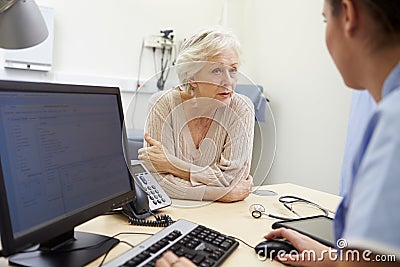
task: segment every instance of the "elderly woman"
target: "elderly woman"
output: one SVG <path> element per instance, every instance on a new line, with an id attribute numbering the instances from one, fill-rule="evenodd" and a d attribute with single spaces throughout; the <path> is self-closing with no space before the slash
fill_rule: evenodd
<path id="1" fill-rule="evenodd" d="M 150 170 L 154 171 L 158 182 L 172 198 L 196 200 L 216 200 L 224 202 L 230 202 L 242 200 L 248 196 L 251 191 L 252 183 L 252 178 L 249 174 L 253 143 L 254 119 L 254 112 L 252 103 L 247 97 L 233 93 L 237 82 L 239 62 L 239 42 L 231 32 L 221 28 L 212 28 L 197 33 L 186 39 L 177 58 L 177 64 L 176 68 L 181 84 L 159 96 L 150 107 L 145 129 L 145 147 L 139 150 L 139 157 Z"/>

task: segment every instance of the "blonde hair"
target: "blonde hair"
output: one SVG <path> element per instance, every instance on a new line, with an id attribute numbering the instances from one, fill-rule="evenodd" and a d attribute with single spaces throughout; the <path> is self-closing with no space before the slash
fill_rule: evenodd
<path id="1" fill-rule="evenodd" d="M 191 88 L 188 84 L 190 78 L 202 68 L 206 62 L 219 55 L 226 49 L 234 49 L 239 59 L 240 53 L 240 44 L 236 36 L 233 32 L 220 26 L 214 26 L 209 28 L 199 31 L 184 40 L 176 60 L 177 69 L 176 70 L 181 83 L 182 83 L 187 91 Z"/>

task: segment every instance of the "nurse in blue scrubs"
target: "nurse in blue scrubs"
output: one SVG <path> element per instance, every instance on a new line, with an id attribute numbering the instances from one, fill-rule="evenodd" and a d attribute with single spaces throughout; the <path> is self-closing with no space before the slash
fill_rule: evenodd
<path id="1" fill-rule="evenodd" d="M 287 255 L 279 259 L 286 264 L 310 266 L 327 265 L 346 265 L 355 266 L 361 264 L 367 265 L 383 264 L 381 260 L 396 257 L 397 262 L 390 262 L 398 265 L 400 261 L 400 190 L 400 25 L 400 0 L 325 0 L 323 15 L 326 21 L 326 43 L 329 51 L 347 86 L 356 89 L 367 89 L 377 105 L 365 127 L 364 133 L 359 136 L 359 143 L 355 151 L 351 167 L 351 174 L 349 180 L 342 184 L 343 199 L 336 213 L 335 222 L 335 232 L 338 248 L 343 249 L 342 253 L 337 255 L 338 260 L 326 254 L 322 261 L 310 261 L 300 255 L 295 256 Z M 290 230 L 278 229 L 267 234 L 266 238 L 286 237 L 299 251 L 312 250 L 319 256 L 328 249 L 317 242 Z M 347 251 L 360 255 L 359 260 L 344 257 Z"/>

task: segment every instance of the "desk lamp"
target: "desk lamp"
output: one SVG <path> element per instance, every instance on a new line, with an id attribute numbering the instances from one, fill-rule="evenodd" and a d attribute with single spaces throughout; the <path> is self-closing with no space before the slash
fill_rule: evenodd
<path id="1" fill-rule="evenodd" d="M 0 0 L 0 48 L 11 49 L 18 49 L 30 47 L 39 44 L 47 38 L 48 32 L 44 19 L 37 4 L 32 0 Z"/>

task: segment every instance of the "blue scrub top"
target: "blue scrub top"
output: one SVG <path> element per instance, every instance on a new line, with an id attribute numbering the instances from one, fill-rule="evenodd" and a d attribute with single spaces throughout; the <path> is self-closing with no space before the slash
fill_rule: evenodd
<path id="1" fill-rule="evenodd" d="M 343 158 L 341 174 L 339 195 L 344 196 L 344 190 L 348 187 L 351 182 L 352 172 L 352 163 L 357 149 L 361 140 L 360 136 L 364 133 L 366 125 L 368 123 L 372 113 L 376 107 L 376 103 L 372 97 L 367 90 L 352 90 L 352 99 L 351 101 L 349 118 L 347 130 L 347 136 L 344 154 Z"/>
<path id="2" fill-rule="evenodd" d="M 367 124 L 366 128 L 354 157 L 352 168 L 351 182 L 343 189 L 344 197 L 336 213 L 335 222 L 335 235 L 336 239 L 344 238 L 347 242 L 349 247 L 376 249 L 376 252 L 389 251 L 394 252 L 400 258 L 400 128 L 400 62 L 392 71 L 386 80 L 383 87 L 382 98 Z"/>

